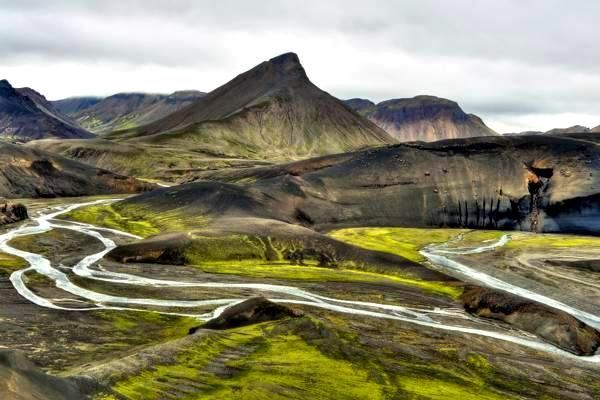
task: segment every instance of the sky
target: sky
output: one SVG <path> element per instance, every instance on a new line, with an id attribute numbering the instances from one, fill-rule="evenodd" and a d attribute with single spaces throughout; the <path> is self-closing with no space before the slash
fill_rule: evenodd
<path id="1" fill-rule="evenodd" d="M 358 97 L 379 101 L 425 94 L 449 98 L 458 102 L 466 112 L 478 114 L 492 128 L 499 132 L 514 132 L 580 125 L 592 127 L 600 125 L 600 43 L 597 25 L 600 2 L 592 0 L 439 0 L 435 1 L 273 0 L 250 1 L 244 0 L 117 0 L 0 0 L 0 79 L 8 79 L 15 87 L 30 86 L 52 99 L 85 95 L 105 96 L 118 92 L 137 91 L 163 93 L 186 89 L 210 91 L 260 62 L 289 51 L 297 53 L 310 78 L 317 86 L 342 99 Z"/>

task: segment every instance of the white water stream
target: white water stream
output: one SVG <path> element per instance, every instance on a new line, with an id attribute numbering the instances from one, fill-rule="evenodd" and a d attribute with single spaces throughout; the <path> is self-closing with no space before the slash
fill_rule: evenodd
<path id="1" fill-rule="evenodd" d="M 73 230 L 96 238 L 105 246 L 104 250 L 85 257 L 72 268 L 73 273 L 79 276 L 100 281 L 141 286 L 164 287 L 197 287 L 221 289 L 251 289 L 259 291 L 272 301 L 280 303 L 300 304 L 338 312 L 400 321 L 427 327 L 487 337 L 514 343 L 533 349 L 587 362 L 600 363 L 600 355 L 589 357 L 578 357 L 549 344 L 528 337 L 494 331 L 442 323 L 432 319 L 437 315 L 469 318 L 452 310 L 410 308 L 394 305 L 336 299 L 319 295 L 291 286 L 253 283 L 200 282 L 165 280 L 89 268 L 117 246 L 112 240 L 103 236 L 100 232 L 107 232 L 139 239 L 136 235 L 112 229 L 96 227 L 88 224 L 54 219 L 60 215 L 84 206 L 112 202 L 117 200 L 99 200 L 94 202 L 76 204 L 58 208 L 47 214 L 41 214 L 33 219 L 33 223 L 26 223 L 0 235 L 0 251 L 23 258 L 29 263 L 29 267 L 15 272 L 9 278 L 19 294 L 33 303 L 42 307 L 72 311 L 107 309 L 120 310 L 138 310 L 135 306 L 194 308 L 204 306 L 217 306 L 212 312 L 196 316 L 202 319 L 216 318 L 226 309 L 244 300 L 244 298 L 230 298 L 203 300 L 164 300 L 148 298 L 135 298 L 107 295 L 80 287 L 71 282 L 67 275 L 53 266 L 49 260 L 41 255 L 16 249 L 8 244 L 13 238 L 44 233 L 56 228 Z M 478 248 L 449 248 L 445 246 L 431 246 L 423 250 L 422 254 L 433 263 L 449 271 L 460 274 L 480 284 L 510 292 L 568 312 L 596 328 L 600 327 L 600 317 L 581 311 L 549 298 L 515 286 L 483 273 L 448 258 L 442 254 L 468 254 L 490 251 L 505 244 L 510 238 L 504 235 L 499 241 Z M 67 292 L 87 300 L 95 305 L 85 308 L 67 308 L 41 297 L 29 289 L 22 276 L 31 270 L 54 281 L 57 287 Z"/>

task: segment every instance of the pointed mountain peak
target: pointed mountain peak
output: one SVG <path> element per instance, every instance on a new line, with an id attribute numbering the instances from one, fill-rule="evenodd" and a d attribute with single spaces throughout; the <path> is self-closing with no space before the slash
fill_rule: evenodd
<path id="1" fill-rule="evenodd" d="M 308 78 L 304 69 L 300 62 L 298 55 L 294 53 L 291 52 L 280 55 L 262 63 L 245 73 L 241 74 L 238 78 L 247 79 L 254 79 L 279 81 L 283 82 L 293 80 L 308 81 Z"/>

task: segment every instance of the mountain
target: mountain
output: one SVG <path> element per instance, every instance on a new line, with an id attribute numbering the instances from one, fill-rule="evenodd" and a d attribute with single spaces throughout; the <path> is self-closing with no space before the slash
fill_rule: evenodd
<path id="1" fill-rule="evenodd" d="M 72 120 L 58 112 L 52 107 L 42 95 L 29 88 L 17 89 L 13 88 L 7 80 L 0 80 L 0 138 L 23 142 L 43 138 L 90 138 L 95 136 L 80 127 L 74 125 Z"/>
<path id="2" fill-rule="evenodd" d="M 76 129 L 80 129 L 81 128 L 78 123 L 53 105 L 52 102 L 48 101 L 45 96 L 31 88 L 26 87 L 22 88 L 17 88 L 16 91 L 32 100 L 39 109 L 43 111 L 47 114 Z"/>
<path id="3" fill-rule="evenodd" d="M 154 185 L 142 182 L 135 179 L 120 175 L 38 150 L 30 149 L 20 145 L 0 142 L 0 197 L 13 198 L 40 197 L 76 196 L 121 193 L 135 193 L 154 188 Z"/>
<path id="4" fill-rule="evenodd" d="M 60 100 L 56 100 L 51 102 L 55 109 L 61 112 L 66 115 L 74 115 L 92 107 L 101 101 L 102 101 L 103 97 L 86 96 L 81 97 L 72 97 Z"/>
<path id="5" fill-rule="evenodd" d="M 179 91 L 168 95 L 140 93 L 119 93 L 102 99 L 76 98 L 60 100 L 53 102 L 56 108 L 61 109 L 82 126 L 94 132 L 104 132 L 135 127 L 155 121 L 190 104 L 205 94 L 197 91 Z"/>
<path id="6" fill-rule="evenodd" d="M 388 134 L 350 109 L 339 100 L 318 88 L 309 79 L 296 54 L 287 53 L 260 64 L 206 95 L 192 104 L 153 123 L 109 136 L 121 139 L 128 138 L 138 142 L 192 148 L 197 151 L 230 156 L 275 159 L 290 159 L 348 151 L 363 147 L 395 142 Z"/>
<path id="7" fill-rule="evenodd" d="M 591 129 L 587 127 L 579 125 L 575 125 L 567 128 L 556 128 L 545 132 L 545 134 L 552 135 L 568 134 L 575 133 L 587 133 L 591 132 Z"/>
<path id="8" fill-rule="evenodd" d="M 412 98 L 392 99 L 376 104 L 366 99 L 351 99 L 346 101 L 347 105 L 372 121 L 400 142 L 417 141 L 434 141 L 446 139 L 496 135 L 478 116 L 465 113 L 456 102 L 438 97 L 421 95 Z"/>
<path id="9" fill-rule="evenodd" d="M 594 133 L 600 133 L 600 125 L 596 127 L 591 129 L 591 132 Z"/>

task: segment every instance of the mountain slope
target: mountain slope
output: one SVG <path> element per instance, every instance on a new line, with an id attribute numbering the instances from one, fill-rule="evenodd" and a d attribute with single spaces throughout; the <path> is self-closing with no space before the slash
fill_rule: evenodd
<path id="1" fill-rule="evenodd" d="M 38 108 L 47 114 L 76 129 L 82 129 L 77 122 L 57 108 L 40 93 L 27 87 L 16 89 L 18 93 L 26 96 L 33 101 Z"/>
<path id="2" fill-rule="evenodd" d="M 13 198 L 40 197 L 75 196 L 120 193 L 135 193 L 153 188 L 155 186 L 125 176 L 116 174 L 52 154 L 18 145 L 0 142 L 0 197 Z"/>
<path id="3" fill-rule="evenodd" d="M 415 141 L 433 141 L 447 139 L 497 135 L 480 118 L 472 114 L 465 113 L 456 102 L 449 100 L 432 96 L 417 96 L 413 98 L 408 98 L 388 100 L 377 104 L 365 99 L 349 99 L 345 103 L 372 121 L 400 142 Z"/>
<path id="4" fill-rule="evenodd" d="M 155 121 L 190 104 L 205 94 L 197 91 L 180 91 L 168 95 L 140 93 L 119 93 L 97 101 L 82 98 L 81 103 L 74 99 L 60 100 L 52 103 L 68 111 L 68 114 L 82 126 L 95 132 L 104 132 L 135 127 Z"/>
<path id="5" fill-rule="evenodd" d="M 104 99 L 100 97 L 86 96 L 81 97 L 71 97 L 59 100 L 51 101 L 51 103 L 55 109 L 61 112 L 66 115 L 73 115 L 81 112 L 92 107 Z"/>
<path id="6" fill-rule="evenodd" d="M 457 227 L 530 230 L 532 226 L 539 231 L 600 233 L 600 180 L 597 173 L 600 168 L 600 146 L 589 142 L 558 136 L 537 135 L 533 136 L 500 136 L 460 139 L 418 144 L 404 144 L 305 160 L 289 164 L 244 170 L 217 171 L 198 175 L 198 179 L 238 183 L 252 182 L 249 186 L 266 194 L 275 201 L 268 208 L 278 211 L 277 219 L 295 219 L 301 223 L 308 222 L 319 229 L 348 225 L 367 226 Z"/>
<path id="7" fill-rule="evenodd" d="M 57 114 L 47 103 L 46 99 L 38 93 L 28 88 L 18 90 L 12 87 L 8 81 L 0 79 L 0 138 L 17 141 L 26 141 L 43 138 L 90 138 L 94 135 L 81 128 L 73 125 L 72 122 Z"/>
<path id="8" fill-rule="evenodd" d="M 276 159 L 295 158 L 346 151 L 366 146 L 378 145 L 393 142 L 392 138 L 383 131 L 351 110 L 340 101 L 320 89 L 310 82 L 296 54 L 287 53 L 262 63 L 208 94 L 191 105 L 151 124 L 127 131 L 115 133 L 110 138 L 128 139 L 139 142 L 166 145 L 191 146 L 199 151 L 222 155 Z"/>

